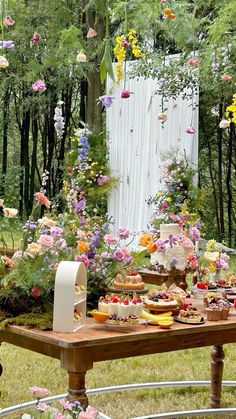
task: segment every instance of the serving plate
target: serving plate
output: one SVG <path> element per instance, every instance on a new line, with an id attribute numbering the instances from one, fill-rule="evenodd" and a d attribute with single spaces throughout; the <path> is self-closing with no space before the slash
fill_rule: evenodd
<path id="1" fill-rule="evenodd" d="M 205 321 L 204 317 L 202 317 L 200 322 L 187 322 L 180 320 L 179 320 L 177 316 L 174 316 L 174 320 L 179 323 L 190 325 L 195 325 L 204 324 L 205 322 Z"/>

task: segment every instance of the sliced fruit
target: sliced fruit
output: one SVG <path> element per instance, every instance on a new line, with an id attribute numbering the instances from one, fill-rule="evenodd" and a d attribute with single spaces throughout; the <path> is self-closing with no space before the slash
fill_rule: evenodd
<path id="1" fill-rule="evenodd" d="M 173 323 L 173 321 L 171 320 L 160 320 L 158 324 L 159 324 L 160 328 L 167 329 L 169 329 Z"/>
<path id="2" fill-rule="evenodd" d="M 110 315 L 108 313 L 100 312 L 96 310 L 93 310 L 91 313 L 92 315 L 95 319 L 96 320 L 101 323 L 105 322 L 109 317 Z"/>

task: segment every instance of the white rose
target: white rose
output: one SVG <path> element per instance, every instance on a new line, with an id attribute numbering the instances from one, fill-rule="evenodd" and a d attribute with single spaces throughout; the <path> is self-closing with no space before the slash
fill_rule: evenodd
<path id="1" fill-rule="evenodd" d="M 223 129 L 225 129 L 229 127 L 230 126 L 230 122 L 225 119 L 222 119 L 219 124 L 219 127 Z"/>
<path id="2" fill-rule="evenodd" d="M 41 249 L 41 245 L 37 243 L 33 242 L 29 244 L 28 244 L 27 248 L 27 252 L 28 252 L 33 255 L 37 255 Z"/>
<path id="3" fill-rule="evenodd" d="M 18 210 L 14 208 L 3 208 L 4 216 L 8 218 L 12 218 L 16 216 L 18 212 Z"/>
<path id="4" fill-rule="evenodd" d="M 50 228 L 51 227 L 55 227 L 57 223 L 53 220 L 47 217 L 43 217 L 43 218 L 38 220 L 39 223 L 45 226 Z"/>

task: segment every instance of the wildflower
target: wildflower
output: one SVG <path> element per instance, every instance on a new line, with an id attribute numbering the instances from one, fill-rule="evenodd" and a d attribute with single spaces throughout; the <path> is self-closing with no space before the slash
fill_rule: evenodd
<path id="1" fill-rule="evenodd" d="M 49 208 L 51 204 L 50 202 L 45 195 L 41 192 L 37 192 L 36 194 L 35 192 L 35 197 L 37 201 L 38 201 L 43 205 L 44 205 Z"/>
<path id="2" fill-rule="evenodd" d="M 12 267 L 14 266 L 14 261 L 10 258 L 6 256 L 2 256 L 1 259 L 5 266 Z"/>
<path id="3" fill-rule="evenodd" d="M 44 81 L 42 80 L 38 80 L 32 84 L 32 89 L 35 91 L 41 92 L 45 92 L 46 90 L 46 86 Z"/>
<path id="4" fill-rule="evenodd" d="M 196 129 L 193 127 L 188 127 L 184 129 L 185 133 L 189 134 L 193 134 L 196 133 Z"/>
<path id="5" fill-rule="evenodd" d="M 115 99 L 115 97 L 110 95 L 102 95 L 104 96 L 100 96 L 98 99 L 98 101 L 100 101 L 106 108 L 111 107 L 112 104 L 114 99 Z"/>
<path id="6" fill-rule="evenodd" d="M 9 62 L 8 61 L 4 56 L 0 56 L 0 68 L 5 68 L 9 66 Z"/>
<path id="7" fill-rule="evenodd" d="M 198 66 L 199 65 L 199 61 L 195 59 L 192 59 L 192 58 L 188 60 L 187 63 L 188 65 L 193 66 Z"/>
<path id="8" fill-rule="evenodd" d="M 93 38 L 97 36 L 97 32 L 92 28 L 89 28 L 88 32 L 87 33 L 87 38 L 89 39 Z"/>
<path id="9" fill-rule="evenodd" d="M 5 208 L 7 207 L 3 208 L 3 212 L 5 217 L 8 218 L 12 218 L 16 216 L 18 212 L 18 210 L 14 208 Z"/>
<path id="10" fill-rule="evenodd" d="M 87 58 L 85 54 L 81 51 L 77 54 L 76 61 L 79 62 L 86 62 Z"/>
<path id="11" fill-rule="evenodd" d="M 35 298 L 39 297 L 41 294 L 41 290 L 37 287 L 33 287 L 35 288 L 32 288 L 31 292 L 31 296 Z"/>
<path id="12" fill-rule="evenodd" d="M 49 394 L 49 390 L 46 388 L 35 386 L 31 387 L 29 387 L 29 391 L 33 397 L 36 397 L 38 399 L 45 397 L 47 397 Z"/>
<path id="13" fill-rule="evenodd" d="M 38 403 L 36 407 L 38 411 L 39 410 L 40 412 L 44 412 L 47 411 L 50 407 L 48 404 L 44 403 Z"/>
<path id="14" fill-rule="evenodd" d="M 100 185 L 100 186 L 105 184 L 110 181 L 110 177 L 106 175 L 100 175 L 97 179 L 97 184 Z"/>
<path id="15" fill-rule="evenodd" d="M 11 17 L 7 17 L 3 19 L 3 25 L 6 26 L 12 26 L 16 23 L 15 22 Z"/>
<path id="16" fill-rule="evenodd" d="M 9 41 L 0 41 L 0 47 L 8 49 L 14 48 L 15 46 L 13 41 L 11 40 L 7 40 Z"/>
<path id="17" fill-rule="evenodd" d="M 35 32 L 32 37 L 31 39 L 32 43 L 36 44 L 37 43 L 41 40 L 41 35 L 39 33 Z"/>
<path id="18" fill-rule="evenodd" d="M 221 79 L 224 81 L 230 81 L 232 78 L 233 77 L 227 74 L 223 74 L 222 76 L 221 74 Z"/>

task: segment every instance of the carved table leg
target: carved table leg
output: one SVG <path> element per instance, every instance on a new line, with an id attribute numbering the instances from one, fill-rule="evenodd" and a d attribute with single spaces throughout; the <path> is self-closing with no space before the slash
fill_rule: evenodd
<path id="1" fill-rule="evenodd" d="M 74 402 L 75 401 L 79 401 L 84 409 L 88 406 L 88 399 L 86 393 L 85 382 L 85 378 L 86 372 L 68 372 L 69 378 L 69 384 L 67 400 Z"/>
<path id="2" fill-rule="evenodd" d="M 0 377 L 2 375 L 3 369 L 1 363 L 0 364 Z M 1 343 L 0 341 L 0 345 L 1 347 Z"/>
<path id="3" fill-rule="evenodd" d="M 217 346 L 213 346 L 211 353 L 211 395 L 210 393 L 211 401 L 211 408 L 220 408 L 221 392 L 222 386 L 223 364 L 224 354 L 223 345 L 215 345 Z"/>

